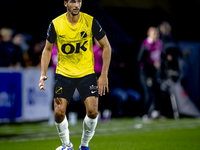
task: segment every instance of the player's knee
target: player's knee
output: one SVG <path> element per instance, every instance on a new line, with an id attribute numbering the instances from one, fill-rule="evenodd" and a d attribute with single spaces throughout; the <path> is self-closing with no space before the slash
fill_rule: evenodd
<path id="1" fill-rule="evenodd" d="M 55 109 L 55 121 L 58 123 L 60 123 L 64 120 L 65 116 L 65 112 L 62 111 L 58 109 Z"/>
<path id="2" fill-rule="evenodd" d="M 98 116 L 98 111 L 93 109 L 89 109 L 91 110 L 88 110 L 87 115 L 89 118 L 94 119 Z"/>
<path id="3" fill-rule="evenodd" d="M 60 123 L 64 120 L 65 116 L 66 107 L 67 103 L 64 103 L 67 101 L 59 98 L 55 98 L 54 101 L 54 107 L 55 121 L 58 123 Z"/>

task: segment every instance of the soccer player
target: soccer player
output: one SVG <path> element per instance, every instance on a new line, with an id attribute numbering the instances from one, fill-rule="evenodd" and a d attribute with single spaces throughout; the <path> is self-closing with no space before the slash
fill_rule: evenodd
<path id="1" fill-rule="evenodd" d="M 104 31 L 97 21 L 91 16 L 87 14 L 80 12 L 82 4 L 82 0 L 64 0 L 64 6 L 67 8 L 67 12 L 53 20 L 50 24 L 47 34 L 46 44 L 43 51 L 41 61 L 41 73 L 40 77 L 39 86 L 40 90 L 45 90 L 44 82 L 47 78 L 46 74 L 50 60 L 52 48 L 55 42 L 58 50 L 58 62 L 56 70 L 54 93 L 55 124 L 59 134 L 61 140 L 63 145 L 57 148 L 56 150 L 73 150 L 73 145 L 70 141 L 69 136 L 68 122 L 66 116 L 65 117 L 66 108 L 76 88 L 77 88 L 85 105 L 86 109 L 86 116 L 83 122 L 83 132 L 82 136 L 81 143 L 79 150 L 89 150 L 88 143 L 92 138 L 94 134 L 97 123 L 98 105 L 98 96 L 106 95 L 104 93 L 109 92 L 108 83 L 108 71 L 110 63 L 111 55 L 111 47 Z M 93 39 L 93 35 L 98 41 L 103 49 L 103 65 L 101 74 L 97 82 L 94 70 Z"/>

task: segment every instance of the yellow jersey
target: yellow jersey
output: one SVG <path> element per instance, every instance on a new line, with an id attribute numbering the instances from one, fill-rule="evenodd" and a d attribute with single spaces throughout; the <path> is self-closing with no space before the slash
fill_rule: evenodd
<path id="1" fill-rule="evenodd" d="M 105 35 L 105 33 L 102 29 L 98 22 L 91 16 L 87 14 L 80 12 L 80 17 L 76 25 L 72 26 L 70 22 L 69 22 L 65 13 L 53 20 L 50 25 L 47 34 L 47 40 L 51 43 L 55 43 L 57 47 L 58 53 L 58 61 L 56 69 L 56 73 L 67 77 L 74 78 L 80 78 L 90 74 L 96 73 L 94 71 L 94 66 L 93 43 L 93 36 L 95 36 L 98 40 L 102 39 Z"/>

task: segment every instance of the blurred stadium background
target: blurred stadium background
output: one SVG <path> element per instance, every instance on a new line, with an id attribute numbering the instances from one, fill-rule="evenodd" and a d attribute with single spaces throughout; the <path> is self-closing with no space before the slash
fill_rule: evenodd
<path id="1" fill-rule="evenodd" d="M 109 137 L 117 135 L 121 135 L 126 139 L 133 139 L 139 143 L 143 141 L 141 145 L 137 144 L 134 149 L 151 149 L 153 144 L 148 144 L 149 148 L 142 147 L 145 143 L 154 143 L 158 149 L 163 145 L 167 145 L 164 149 L 169 149 L 170 145 L 158 139 L 164 135 L 166 140 L 173 145 L 170 149 L 176 149 L 176 147 L 183 149 L 199 149 L 200 147 L 198 140 L 200 135 L 200 123 L 198 118 L 200 117 L 200 24 L 199 20 L 200 8 L 200 0 L 161 0 L 122 0 L 83 0 L 82 12 L 88 13 L 96 18 L 100 23 L 106 32 L 112 47 L 113 51 L 110 73 L 111 89 L 115 89 L 119 97 L 108 95 L 100 99 L 101 123 L 97 132 L 97 139 L 93 141 L 96 144 L 108 135 L 108 142 L 105 142 L 106 145 L 112 144 L 117 145 L 108 149 L 128 149 L 130 145 L 121 138 L 122 146 L 111 140 L 109 144 Z M 50 66 L 48 73 L 49 80 L 46 83 L 47 90 L 44 92 L 39 91 L 38 86 L 40 70 L 40 58 L 42 50 L 44 46 L 48 25 L 53 19 L 66 11 L 62 0 L 56 1 L 28 1 L 0 0 L 0 26 L 1 34 L 0 43 L 2 43 L 2 29 L 9 29 L 5 31 L 11 31 L 11 41 L 20 48 L 21 53 L 23 56 L 21 64 L 10 65 L 6 66 L 0 66 L 0 148 L 15 149 L 10 147 L 8 143 L 14 143 L 18 149 L 24 149 L 16 143 L 21 141 L 23 146 L 30 144 L 43 139 L 48 139 L 51 143 L 53 148 L 59 145 L 58 137 L 55 128 L 47 125 L 52 125 L 52 108 L 54 71 Z M 140 82 L 139 65 L 137 57 L 142 42 L 147 36 L 147 29 L 152 26 L 158 27 L 163 21 L 167 21 L 172 27 L 172 35 L 178 44 L 181 54 L 181 59 L 184 63 L 184 78 L 180 81 L 180 85 L 174 84 L 172 91 L 175 97 L 175 103 L 172 94 L 163 103 L 161 120 L 154 120 L 151 113 L 149 119 L 145 118 L 144 103 L 144 94 L 142 86 Z M 85 115 L 85 110 L 83 105 L 79 99 L 74 98 L 74 101 L 69 108 L 67 113 L 72 118 L 71 123 L 72 136 L 75 141 L 80 142 L 77 136 L 81 135 L 81 121 L 76 122 L 76 118 L 83 118 Z M 118 91 L 119 87 L 115 81 L 120 81 L 120 88 L 134 90 L 133 95 L 134 98 L 119 102 L 117 98 L 125 96 Z M 180 140 L 182 134 L 183 141 L 190 140 L 191 134 L 194 134 L 193 141 L 188 143 L 184 147 Z M 17 35 L 22 35 L 22 42 L 15 42 Z M 151 137 L 155 137 L 158 142 L 148 141 Z M 174 137 L 169 136 L 174 132 Z M 174 121 L 180 118 L 179 122 Z M 22 142 L 28 140 L 29 143 Z M 186 117 L 191 119 L 183 119 Z M 17 54 L 13 57 L 18 57 Z M 146 137 L 143 136 L 147 133 Z"/>

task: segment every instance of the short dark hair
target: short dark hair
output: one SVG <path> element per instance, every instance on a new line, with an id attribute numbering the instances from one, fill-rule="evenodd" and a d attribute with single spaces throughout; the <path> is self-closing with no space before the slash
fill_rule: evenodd
<path id="1" fill-rule="evenodd" d="M 63 0 L 67 2 L 70 0 Z"/>

